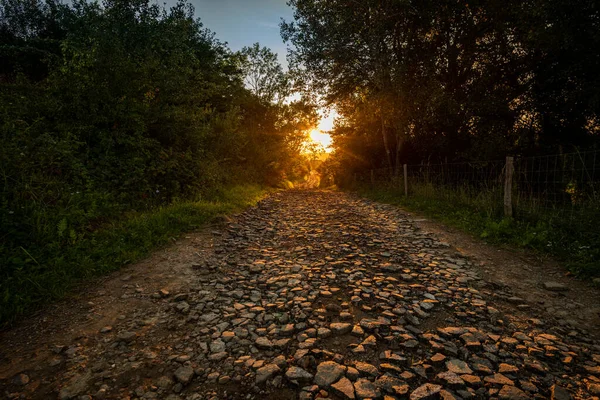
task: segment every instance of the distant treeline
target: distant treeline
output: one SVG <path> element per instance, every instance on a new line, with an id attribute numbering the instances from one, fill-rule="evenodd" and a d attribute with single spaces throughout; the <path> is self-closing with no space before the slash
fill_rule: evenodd
<path id="1" fill-rule="evenodd" d="M 315 109 L 304 103 L 282 104 L 290 84 L 272 52 L 257 45 L 234 54 L 202 26 L 190 5 L 182 1 L 168 11 L 148 0 L 106 0 L 102 2 L 46 0 L 0 0 L 0 299 L 19 306 L 18 296 L 36 295 L 14 292 L 20 284 L 34 286 L 30 278 L 51 268 L 63 250 L 80 242 L 110 221 L 131 212 L 149 210 L 178 201 L 202 199 L 222 187 L 237 182 L 278 183 L 297 161 L 307 125 L 314 124 Z M 251 88 L 245 84 L 249 78 L 255 83 Z"/>
<path id="2" fill-rule="evenodd" d="M 294 20 L 282 24 L 282 34 L 293 46 L 291 63 L 299 72 L 308 91 L 318 91 L 327 102 L 335 106 L 343 118 L 334 133 L 337 152 L 329 164 L 340 176 L 373 168 L 395 168 L 404 163 L 486 160 L 501 159 L 505 156 L 553 154 L 597 147 L 600 137 L 600 3 L 596 0 L 532 0 L 450 1 L 444 0 L 392 1 L 366 0 L 349 2 L 328 0 L 291 0 L 295 11 Z"/>

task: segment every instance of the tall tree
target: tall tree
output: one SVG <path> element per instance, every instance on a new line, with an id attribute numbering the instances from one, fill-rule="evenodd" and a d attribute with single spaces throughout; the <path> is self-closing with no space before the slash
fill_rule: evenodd
<path id="1" fill-rule="evenodd" d="M 259 43 L 256 43 L 249 47 L 244 47 L 240 53 L 242 61 L 241 65 L 244 76 L 244 82 L 254 95 L 266 103 L 275 103 L 280 104 L 287 98 L 290 93 L 290 83 L 288 75 L 284 72 L 282 67 L 277 58 L 277 54 L 272 52 L 269 48 L 263 47 L 261 48 Z"/>
<path id="2" fill-rule="evenodd" d="M 305 121 L 310 119 L 310 106 L 303 108 L 281 103 L 288 90 L 282 70 L 270 49 L 249 50 L 246 61 L 262 61 L 244 71 L 255 73 L 256 93 L 244 87 L 244 74 L 237 56 L 201 25 L 189 3 L 181 1 L 167 10 L 150 0 L 105 0 L 101 2 L 78 0 L 62 3 L 58 0 L 0 0 L 0 203 L 4 212 L 0 212 L 0 259 L 4 260 L 0 272 L 0 322 L 7 316 L 9 306 L 22 309 L 22 303 L 39 301 L 39 288 L 52 286 L 46 283 L 85 272 L 65 262 L 61 255 L 84 241 L 90 233 L 129 212 L 149 210 L 177 200 L 192 200 L 235 182 L 277 183 L 298 153 L 297 142 Z"/>
<path id="3" fill-rule="evenodd" d="M 289 53 L 292 68 L 305 80 L 307 89 L 320 94 L 326 103 L 336 103 L 347 122 L 336 143 L 341 144 L 353 142 L 340 140 L 340 136 L 354 135 L 365 143 L 376 144 L 371 137 L 377 135 L 381 151 L 372 152 L 370 165 L 388 166 L 424 160 L 499 158 L 508 153 L 540 152 L 550 143 L 577 146 L 594 141 L 594 126 L 598 126 L 598 77 L 591 71 L 600 68 L 598 55 L 585 54 L 586 49 L 598 47 L 598 5 L 592 0 L 578 0 L 576 11 L 566 16 L 565 4 L 557 0 L 461 2 L 441 0 L 383 2 L 375 0 L 347 3 L 331 0 L 292 0 L 288 3 L 295 8 L 294 20 L 282 23 L 281 30 L 283 38 L 292 44 Z M 372 122 L 379 118 L 379 127 Z"/>

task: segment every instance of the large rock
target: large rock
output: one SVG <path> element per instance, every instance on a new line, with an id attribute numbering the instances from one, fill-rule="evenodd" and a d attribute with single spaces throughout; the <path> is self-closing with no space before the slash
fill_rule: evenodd
<path id="1" fill-rule="evenodd" d="M 66 400 L 71 399 L 77 396 L 86 392 L 88 388 L 88 384 L 92 376 L 92 372 L 88 370 L 89 371 L 83 374 L 76 375 L 69 381 L 67 385 L 60 390 L 59 395 L 60 400 Z"/>
<path id="2" fill-rule="evenodd" d="M 571 400 L 572 398 L 571 394 L 565 389 L 562 387 L 558 385 L 555 384 L 550 388 L 551 400 Z"/>
<path id="3" fill-rule="evenodd" d="M 543 287 L 547 290 L 552 291 L 565 291 L 569 290 L 569 288 L 561 283 L 550 281 L 543 283 Z"/>
<path id="4" fill-rule="evenodd" d="M 317 370 L 314 381 L 316 384 L 322 387 L 327 387 L 338 380 L 346 371 L 346 367 L 336 363 L 332 361 L 326 361 L 318 365 Z"/>
<path id="5" fill-rule="evenodd" d="M 120 332 L 117 336 L 117 340 L 122 341 L 128 343 L 133 341 L 137 336 L 138 335 L 134 332 L 126 331 L 122 331 L 124 332 Z"/>
<path id="6" fill-rule="evenodd" d="M 381 376 L 375 381 L 375 385 L 381 390 L 385 392 L 392 393 L 396 392 L 395 387 L 399 387 L 405 385 L 404 381 L 386 374 Z"/>
<path id="7" fill-rule="evenodd" d="M 588 383 L 588 390 L 591 394 L 596 396 L 600 396 L 600 383 Z"/>
<path id="8" fill-rule="evenodd" d="M 24 374 L 20 373 L 22 374 L 18 374 L 13 380 L 13 384 L 14 383 L 17 385 L 22 386 L 27 385 L 30 381 L 30 379 L 28 375 Z"/>
<path id="9" fill-rule="evenodd" d="M 519 389 L 514 386 L 504 385 L 499 393 L 499 400 L 526 400 L 530 398 L 529 396 Z"/>
<path id="10" fill-rule="evenodd" d="M 437 377 L 439 380 L 444 382 L 447 386 L 460 387 L 464 385 L 465 383 L 463 379 L 455 373 L 453 372 L 447 371 L 438 374 Z"/>
<path id="11" fill-rule="evenodd" d="M 442 390 L 442 386 L 428 383 L 421 386 L 412 392 L 410 396 L 410 400 L 419 400 L 432 399 L 436 398 L 437 394 Z"/>
<path id="12" fill-rule="evenodd" d="M 300 367 L 292 366 L 286 372 L 286 378 L 291 381 L 305 382 L 309 382 L 313 379 L 313 375 L 308 372 Z"/>
<path id="13" fill-rule="evenodd" d="M 256 339 L 255 343 L 258 348 L 265 349 L 271 349 L 274 345 L 268 338 L 262 337 L 260 337 Z"/>
<path id="14" fill-rule="evenodd" d="M 275 364 L 269 364 L 260 368 L 256 371 L 256 378 L 255 380 L 256 384 L 261 384 L 265 382 L 272 377 L 281 371 L 281 369 Z"/>
<path id="15" fill-rule="evenodd" d="M 349 399 L 353 400 L 355 397 L 354 387 L 351 381 L 347 377 L 342 377 L 339 381 L 331 386 L 332 391 L 343 399 Z"/>
<path id="16" fill-rule="evenodd" d="M 329 329 L 330 327 L 331 332 L 336 335 L 340 335 L 350 333 L 352 330 L 353 325 L 349 323 L 331 323 Z"/>
<path id="17" fill-rule="evenodd" d="M 446 366 L 449 371 L 459 375 L 462 374 L 470 374 L 473 372 L 469 366 L 468 365 L 468 364 L 461 360 L 457 359 L 453 359 L 446 362 Z"/>
<path id="18" fill-rule="evenodd" d="M 210 349 L 211 353 L 220 353 L 225 351 L 226 349 L 226 344 L 220 339 L 216 339 L 218 340 L 215 340 L 210 343 Z"/>
<path id="19" fill-rule="evenodd" d="M 380 392 L 374 383 L 365 378 L 361 378 L 354 383 L 354 388 L 357 399 L 363 399 L 376 398 L 380 396 Z"/>
<path id="20" fill-rule="evenodd" d="M 184 366 L 179 368 L 175 371 L 174 375 L 177 381 L 184 385 L 190 383 L 194 375 L 194 369 L 188 366 Z"/>
<path id="21" fill-rule="evenodd" d="M 513 386 L 514 382 L 502 374 L 498 373 L 495 374 L 491 376 L 486 376 L 484 379 L 485 382 L 494 385 L 506 385 Z"/>
<path id="22" fill-rule="evenodd" d="M 374 377 L 378 375 L 378 369 L 374 366 L 370 364 L 362 362 L 355 362 L 355 367 L 362 375 L 367 376 L 372 376 Z"/>

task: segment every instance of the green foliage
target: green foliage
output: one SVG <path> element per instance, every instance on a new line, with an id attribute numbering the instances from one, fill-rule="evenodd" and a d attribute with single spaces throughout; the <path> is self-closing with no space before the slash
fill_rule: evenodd
<path id="1" fill-rule="evenodd" d="M 78 0 L 63 4 L 57 0 L 0 0 L 0 245 L 0 292 L 3 299 L 1 322 L 63 292 L 74 280 L 109 270 L 138 254 L 123 243 L 136 243 L 142 252 L 163 241 L 169 231 L 190 227 L 186 221 L 221 212 L 219 206 L 174 206 L 219 195 L 219 188 L 245 182 L 276 184 L 299 152 L 294 144 L 303 133 L 299 130 L 311 116 L 311 106 L 301 103 L 289 105 L 276 104 L 246 89 L 239 54 L 234 54 L 193 16 L 193 8 L 182 0 L 168 11 L 148 0 L 105 0 L 101 3 Z M 129 233 L 116 222 L 127 215 L 147 215 L 132 223 L 136 231 Z M 272 58 L 257 58 L 255 67 L 282 71 Z M 174 207 L 161 217 L 160 209 Z M 111 250 L 95 250 L 105 243 Z"/>
<path id="2" fill-rule="evenodd" d="M 397 168 L 403 164 L 465 160 L 496 160 L 507 155 L 557 153 L 573 147 L 597 146 L 600 123 L 599 78 L 600 58 L 589 56 L 589 49 L 600 47 L 597 1 L 593 0 L 578 0 L 573 3 L 556 0 L 462 2 L 450 1 L 391 1 L 363 0 L 348 7 L 346 3 L 332 0 L 290 0 L 295 9 L 294 20 L 282 23 L 281 32 L 285 40 L 291 43 L 290 64 L 307 92 L 319 94 L 328 105 L 334 105 L 343 118 L 334 133 L 335 157 L 340 165 L 337 174 L 340 179 L 371 168 Z"/>
<path id="3" fill-rule="evenodd" d="M 268 104 L 274 103 L 281 104 L 290 93 L 290 78 L 283 70 L 277 59 L 277 55 L 269 49 L 265 47 L 261 48 L 259 43 L 255 43 L 252 47 L 244 47 L 239 54 L 241 59 L 241 65 L 245 78 L 245 82 L 251 91 L 260 99 Z"/>
<path id="4" fill-rule="evenodd" d="M 111 221 L 101 229 L 87 235 L 84 239 L 71 242 L 69 246 L 55 246 L 56 243 L 49 243 L 51 250 L 36 249 L 37 260 L 25 247 L 20 249 L 22 254 L 15 254 L 18 266 L 8 278 L 4 278 L 0 286 L 0 324 L 7 324 L 13 321 L 19 316 L 51 300 L 65 296 L 77 282 L 113 271 L 124 265 L 140 259 L 158 246 L 166 244 L 181 233 L 195 229 L 224 214 L 232 213 L 257 202 L 267 191 L 256 185 L 239 185 L 217 191 L 210 199 L 194 202 L 177 202 L 145 212 L 132 212 L 125 219 Z M 59 223 L 59 231 L 66 229 L 66 218 Z"/>

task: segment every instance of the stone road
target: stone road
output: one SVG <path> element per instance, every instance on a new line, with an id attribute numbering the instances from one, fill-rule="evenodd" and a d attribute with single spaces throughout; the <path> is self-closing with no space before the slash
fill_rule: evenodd
<path id="1" fill-rule="evenodd" d="M 20 374 L 0 386 L 9 398 L 112 399 L 359 399 L 465 399 L 592 398 L 600 396 L 600 347 L 598 342 L 571 328 L 558 326 L 532 313 L 525 319 L 494 303 L 493 291 L 477 274 L 469 261 L 429 234 L 417 230 L 409 218 L 394 207 L 363 200 L 344 193 L 292 191 L 271 196 L 221 230 L 213 232 L 217 244 L 211 256 L 192 266 L 192 278 L 181 292 L 136 293 L 151 298 L 154 306 L 143 311 L 123 310 L 123 317 L 100 331 L 86 346 L 64 346 L 56 348 L 56 373 L 39 378 L 35 370 Z M 35 390 L 25 390 L 30 380 L 38 382 Z"/>

